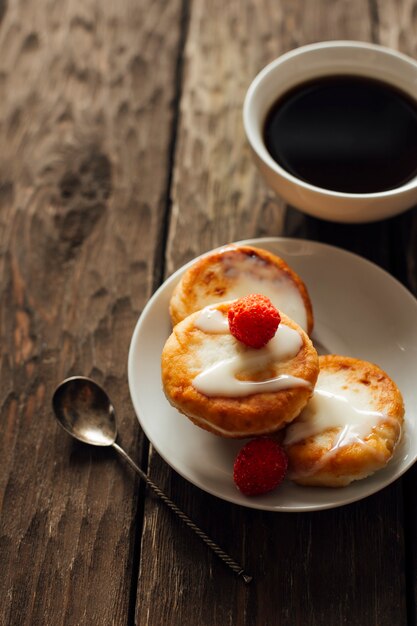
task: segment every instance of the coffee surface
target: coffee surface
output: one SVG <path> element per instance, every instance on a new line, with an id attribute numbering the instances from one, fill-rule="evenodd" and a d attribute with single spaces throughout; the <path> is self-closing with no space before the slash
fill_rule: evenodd
<path id="1" fill-rule="evenodd" d="M 264 137 L 266 146 L 273 159 L 288 172 L 310 184 L 331 190 L 349 193 L 374 193 L 393 189 L 402 185 L 417 175 L 417 104 L 411 97 L 387 84 L 376 80 L 352 76 L 331 76 L 300 84 L 286 93 L 275 102 L 266 117 L 264 128 Z"/>

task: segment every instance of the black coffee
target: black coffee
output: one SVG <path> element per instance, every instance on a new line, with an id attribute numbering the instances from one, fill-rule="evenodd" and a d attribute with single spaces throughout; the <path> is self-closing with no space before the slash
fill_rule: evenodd
<path id="1" fill-rule="evenodd" d="M 301 84 L 286 93 L 273 105 L 266 118 L 264 129 L 264 137 L 267 148 L 274 160 L 292 175 L 316 186 L 346 193 L 373 193 L 397 188 L 417 175 L 417 103 L 404 93 L 380 81 L 352 76 L 337 76 L 323 78 Z"/>

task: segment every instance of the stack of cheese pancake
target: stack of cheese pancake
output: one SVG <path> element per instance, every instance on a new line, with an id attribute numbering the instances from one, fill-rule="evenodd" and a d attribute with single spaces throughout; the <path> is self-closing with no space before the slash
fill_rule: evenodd
<path id="1" fill-rule="evenodd" d="M 306 286 L 297 274 L 280 258 L 267 251 L 250 246 L 229 245 L 202 257 L 185 272 L 173 293 L 169 308 L 174 330 L 165 345 L 162 355 L 162 378 L 165 394 L 171 404 L 198 426 L 223 437 L 244 438 L 268 434 L 279 437 L 289 457 L 289 478 L 302 485 L 340 487 L 371 474 L 388 463 L 401 437 L 404 410 L 401 394 L 393 381 L 376 365 L 346 357 L 330 355 L 319 358 L 310 337 L 313 327 L 313 310 Z M 249 294 L 264 294 L 279 311 L 281 319 L 274 336 L 262 348 L 253 348 L 241 342 L 230 332 L 228 314 L 235 301 Z"/>

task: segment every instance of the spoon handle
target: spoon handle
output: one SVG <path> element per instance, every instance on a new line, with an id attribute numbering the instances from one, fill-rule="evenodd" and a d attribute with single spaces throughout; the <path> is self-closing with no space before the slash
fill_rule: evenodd
<path id="1" fill-rule="evenodd" d="M 167 496 L 131 458 L 115 441 L 112 446 L 128 463 L 137 473 L 140 477 L 169 508 L 191 529 L 196 533 L 205 544 L 239 576 L 241 576 L 246 583 L 251 583 L 252 577 L 245 573 L 244 569 L 226 553 L 202 530 Z"/>

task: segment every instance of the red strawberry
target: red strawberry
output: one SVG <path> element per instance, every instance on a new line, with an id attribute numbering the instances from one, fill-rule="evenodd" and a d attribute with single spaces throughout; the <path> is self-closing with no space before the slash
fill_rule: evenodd
<path id="1" fill-rule="evenodd" d="M 250 441 L 240 450 L 234 464 L 234 471 L 233 475 L 234 481 L 239 490 L 246 496 L 253 496 L 262 494 L 271 491 L 281 483 L 285 476 L 288 464 L 287 456 L 283 449 L 275 440 L 265 437 L 261 437 Z"/>
<path id="2" fill-rule="evenodd" d="M 261 348 L 267 344 L 269 340 L 273 338 L 281 320 L 280 314 L 267 297 L 259 294 L 251 294 L 237 300 L 233 303 L 228 312 L 228 319 L 230 331 L 234 337 L 248 346 L 254 348 Z"/>

